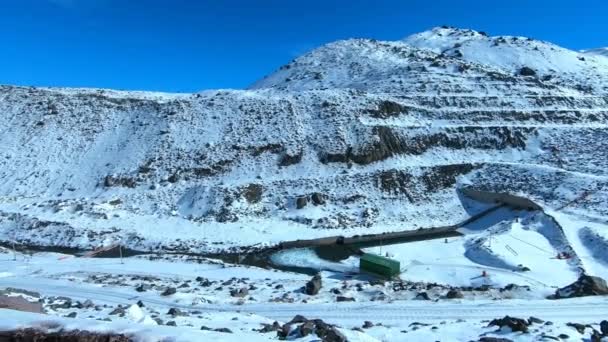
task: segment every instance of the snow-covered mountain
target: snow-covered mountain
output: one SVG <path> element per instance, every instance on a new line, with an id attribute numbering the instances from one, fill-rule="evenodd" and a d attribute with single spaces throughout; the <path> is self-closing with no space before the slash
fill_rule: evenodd
<path id="1" fill-rule="evenodd" d="M 491 37 L 481 32 L 448 28 L 437 28 L 393 42 L 358 39 L 330 43 L 292 61 L 246 90 L 212 90 L 191 95 L 80 89 L 54 89 L 5 86 L 0 88 L 0 140 L 1 214 L 0 235 L 4 241 L 15 239 L 23 243 L 89 248 L 122 240 L 124 244 L 140 250 L 173 249 L 205 252 L 272 244 L 291 239 L 380 232 L 457 223 L 471 214 L 457 190 L 466 186 L 484 190 L 503 191 L 524 195 L 550 208 L 585 209 L 588 215 L 605 215 L 608 184 L 608 58 L 579 53 L 544 42 L 518 37 Z"/>
<path id="2" fill-rule="evenodd" d="M 608 48 L 599 48 L 595 49 L 585 50 L 584 53 L 594 55 L 598 55 L 608 57 Z"/>
<path id="3" fill-rule="evenodd" d="M 608 58 L 589 52 L 577 52 L 523 37 L 491 37 L 482 32 L 441 27 L 393 42 L 356 39 L 330 43 L 298 58 L 244 90 L 209 90 L 194 94 L 173 94 L 103 90 L 0 86 L 0 303 L 0 328 L 7 337 L 77 333 L 95 340 L 94 331 L 125 334 L 102 338 L 191 341 L 208 340 L 274 341 L 278 339 L 309 341 L 537 340 L 606 335 L 608 301 L 604 297 L 546 300 L 608 293 L 608 266 Z M 454 233 L 447 238 L 386 244 L 382 234 L 377 245 L 356 245 L 364 252 L 387 256 L 400 263 L 400 276 L 386 281 L 361 274 L 359 252 L 338 242 L 368 234 L 400 231 L 420 237 L 433 227 Z M 333 244 L 319 248 L 290 248 L 304 240 L 325 237 Z M 111 254 L 119 242 L 120 259 L 90 257 Z M 44 311 L 46 315 L 8 310 L 3 308 Z M 305 270 L 320 272 L 313 279 L 301 273 Z"/>
<path id="4" fill-rule="evenodd" d="M 607 63 L 605 59 L 576 52 L 548 43 L 522 37 L 499 36 L 491 37 L 482 32 L 443 27 L 413 35 L 401 41 L 392 42 L 358 39 L 335 42 L 314 50 L 282 67 L 278 71 L 253 85 L 253 89 L 268 88 L 295 90 L 349 88 L 376 93 L 395 93 L 413 95 L 443 94 L 510 95 L 570 94 L 575 95 L 606 91 Z"/>

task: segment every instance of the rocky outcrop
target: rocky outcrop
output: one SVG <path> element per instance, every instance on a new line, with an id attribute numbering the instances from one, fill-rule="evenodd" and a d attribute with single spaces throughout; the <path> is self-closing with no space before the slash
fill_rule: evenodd
<path id="1" fill-rule="evenodd" d="M 269 331 L 277 331 L 277 336 L 281 339 L 288 339 L 305 337 L 311 334 L 315 334 L 320 338 L 322 342 L 347 342 L 346 337 L 333 325 L 327 323 L 320 319 L 314 319 L 310 320 L 300 315 L 296 315 L 291 321 L 279 328 L 278 324 L 276 325 L 265 325 L 262 332 Z"/>
<path id="2" fill-rule="evenodd" d="M 84 330 L 79 330 L 51 332 L 30 328 L 26 329 L 21 329 L 17 330 L 0 332 L 0 341 L 20 341 L 43 342 L 53 342 L 57 341 L 68 342 L 128 342 L 132 341 L 132 338 L 123 334 L 103 334 L 91 332 Z"/>
<path id="3" fill-rule="evenodd" d="M 586 275 L 582 275 L 578 280 L 571 284 L 565 287 L 558 289 L 553 296 L 549 297 L 551 299 L 556 299 L 577 297 L 601 295 L 608 295 L 608 286 L 605 280 L 599 277 Z"/>
<path id="4" fill-rule="evenodd" d="M 528 321 L 524 319 L 506 316 L 504 318 L 492 320 L 487 326 L 496 326 L 500 328 L 504 328 L 505 327 L 510 328 L 514 332 L 519 332 L 528 333 L 528 326 L 530 325 Z"/>

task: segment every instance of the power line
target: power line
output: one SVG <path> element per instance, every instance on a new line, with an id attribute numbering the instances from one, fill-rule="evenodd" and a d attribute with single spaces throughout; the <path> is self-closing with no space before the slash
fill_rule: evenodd
<path id="1" fill-rule="evenodd" d="M 508 236 L 523 243 L 533 247 L 551 255 L 555 254 L 554 253 L 546 250 L 533 244 L 523 240 L 510 235 L 506 235 Z"/>

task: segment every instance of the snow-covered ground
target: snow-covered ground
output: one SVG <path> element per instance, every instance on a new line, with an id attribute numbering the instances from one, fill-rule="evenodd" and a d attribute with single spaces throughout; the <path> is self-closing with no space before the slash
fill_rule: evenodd
<path id="1" fill-rule="evenodd" d="M 67 329 L 83 329 L 133 334 L 146 341 L 156 341 L 167 335 L 181 341 L 193 341 L 202 338 L 211 338 L 221 341 L 231 341 L 249 337 L 252 341 L 276 340 L 276 333 L 262 333 L 255 331 L 276 320 L 282 323 L 290 321 L 295 315 L 321 319 L 338 326 L 351 341 L 364 341 L 430 338 L 448 341 L 472 340 L 483 334 L 494 335 L 495 327 L 487 327 L 487 320 L 507 315 L 526 318 L 532 316 L 552 321 L 553 325 L 539 325 L 533 334 L 501 332 L 497 334 L 520 341 L 531 341 L 543 334 L 557 335 L 562 333 L 579 336 L 573 329 L 564 325 L 569 322 L 598 324 L 608 314 L 608 299 L 594 298 L 554 301 L 539 299 L 514 299 L 492 300 L 480 293 L 471 298 L 433 301 L 417 300 L 378 300 L 371 302 L 363 296 L 357 296 L 358 302 L 335 302 L 331 291 L 324 290 L 317 296 L 304 295 L 299 289 L 308 278 L 301 275 L 247 267 L 195 262 L 146 260 L 142 258 L 110 259 L 76 258 L 58 254 L 43 253 L 29 256 L 18 254 L 15 262 L 11 253 L 0 254 L 1 267 L 5 270 L 0 278 L 0 285 L 15 295 L 26 289 L 28 298 L 41 297 L 49 315 L 32 314 L 2 310 L 2 328 L 24 326 L 49 326 L 53 322 Z M 324 288 L 340 288 L 345 296 L 357 292 L 349 281 L 332 273 L 323 273 Z M 224 287 L 237 289 L 244 285 L 251 289 L 247 295 L 241 298 L 232 297 L 216 287 L 234 279 L 248 279 L 243 283 L 236 281 Z M 364 285 L 362 292 L 371 293 L 388 292 L 388 287 L 381 284 L 371 285 L 363 281 L 353 281 Z M 143 292 L 136 291 L 136 285 L 145 284 L 144 277 L 151 277 L 160 290 L 153 287 Z M 177 286 L 177 293 L 166 296 L 160 294 L 167 285 Z M 365 321 L 372 321 L 375 326 L 358 332 L 350 329 L 363 326 Z M 217 282 L 209 292 L 205 282 Z M 212 331 L 221 328 L 228 328 L 232 333 Z M 171 309 L 180 311 L 174 315 L 169 313 Z M 201 325 L 212 330 L 201 331 Z M 418 272 L 407 270 L 404 275 Z M 172 321 L 176 327 L 167 326 Z M 185 288 L 178 284 L 189 284 Z M 65 318 L 71 314 L 76 317 Z"/>

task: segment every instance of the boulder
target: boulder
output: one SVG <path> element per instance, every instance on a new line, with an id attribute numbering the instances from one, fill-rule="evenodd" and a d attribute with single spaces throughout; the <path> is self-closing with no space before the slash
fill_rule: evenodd
<path id="1" fill-rule="evenodd" d="M 169 296 L 175 294 L 177 292 L 175 287 L 168 287 L 159 295 L 164 296 Z"/>
<path id="2" fill-rule="evenodd" d="M 527 333 L 529 324 L 527 320 L 508 316 L 505 316 L 504 318 L 492 320 L 488 325 L 488 327 L 493 326 L 497 326 L 500 328 L 506 327 L 510 328 L 514 332 L 520 332 Z"/>
<path id="3" fill-rule="evenodd" d="M 297 209 L 301 209 L 305 207 L 306 206 L 308 202 L 308 198 L 305 196 L 301 196 L 296 198 L 296 207 Z"/>
<path id="4" fill-rule="evenodd" d="M 529 317 L 528 321 L 530 325 L 535 324 L 542 324 L 546 322 L 543 320 L 533 316 L 532 316 L 530 317 Z"/>
<path id="5" fill-rule="evenodd" d="M 322 286 L 322 282 L 321 277 L 320 275 L 315 275 L 311 280 L 306 283 L 305 289 L 305 293 L 309 295 L 317 295 L 320 290 Z"/>
<path id="6" fill-rule="evenodd" d="M 84 306 L 82 307 L 86 309 L 91 308 L 95 306 L 93 302 L 89 299 L 88 299 L 84 301 L 82 305 Z"/>
<path id="7" fill-rule="evenodd" d="M 284 153 L 284 154 L 280 156 L 278 164 L 280 165 L 278 166 L 284 167 L 300 163 L 302 159 L 303 155 L 303 151 L 299 151 L 298 153 L 293 155 L 288 153 Z"/>
<path id="8" fill-rule="evenodd" d="M 249 291 L 247 287 L 245 287 L 238 289 L 234 289 L 230 290 L 230 295 L 233 297 L 242 298 L 246 296 L 247 296 Z"/>
<path id="9" fill-rule="evenodd" d="M 341 296 L 337 296 L 336 299 L 337 302 L 354 302 L 355 300 L 355 299 L 351 297 Z"/>
<path id="10" fill-rule="evenodd" d="M 567 323 L 566 325 L 573 328 L 579 332 L 580 334 L 584 334 L 587 327 L 586 325 L 578 323 Z"/>
<path id="11" fill-rule="evenodd" d="M 608 321 L 604 320 L 600 322 L 600 329 L 601 333 L 605 336 L 608 336 Z"/>
<path id="12" fill-rule="evenodd" d="M 463 293 L 460 290 L 456 289 L 451 289 L 447 292 L 446 297 L 448 299 L 460 299 L 464 297 Z"/>
<path id="13" fill-rule="evenodd" d="M 578 280 L 571 284 L 565 287 L 558 289 L 554 295 L 549 298 L 551 299 L 555 299 L 579 297 L 587 296 L 602 295 L 608 295 L 608 286 L 605 280 L 599 277 L 592 276 L 586 275 L 581 275 Z"/>
<path id="14" fill-rule="evenodd" d="M 593 342 L 601 342 L 603 336 L 597 330 L 593 330 L 590 337 L 590 341 Z"/>
<path id="15" fill-rule="evenodd" d="M 144 292 L 150 289 L 151 287 L 150 285 L 146 284 L 140 284 L 134 289 L 138 292 Z"/>
<path id="16" fill-rule="evenodd" d="M 276 321 L 272 323 L 274 324 L 262 324 L 262 328 L 259 330 L 258 331 L 262 333 L 275 332 L 277 332 L 281 330 L 281 325 Z"/>
<path id="17" fill-rule="evenodd" d="M 332 325 L 326 323 L 318 319 L 313 321 L 315 325 L 315 331 L 318 337 L 324 342 L 347 342 L 346 337 L 342 333 L 338 331 L 336 327 Z"/>
<path id="18" fill-rule="evenodd" d="M 311 195 L 311 199 L 313 203 L 315 206 L 319 205 L 323 205 L 326 203 L 324 195 L 318 192 L 316 192 Z"/>
<path id="19" fill-rule="evenodd" d="M 170 308 L 167 313 L 167 315 L 170 315 L 174 317 L 177 316 L 186 316 L 186 314 L 179 309 L 175 308 Z"/>
<path id="20" fill-rule="evenodd" d="M 415 298 L 417 300 L 430 300 L 430 298 L 427 292 L 421 292 L 417 294 Z"/>
<path id="21" fill-rule="evenodd" d="M 311 321 L 307 321 L 300 325 L 297 330 L 299 338 L 300 337 L 304 337 L 309 335 L 313 333 L 315 329 L 315 326 L 313 322 Z"/>
<path id="22" fill-rule="evenodd" d="M 292 320 L 281 327 L 276 322 L 271 326 L 265 325 L 262 330 L 267 331 L 277 331 L 277 336 L 281 339 L 301 338 L 315 333 L 319 337 L 322 342 L 346 342 L 347 340 L 345 336 L 337 330 L 335 326 L 326 323 L 320 319 L 308 320 L 304 317 L 300 315 L 296 315 Z M 299 326 L 295 327 L 297 324 L 301 324 Z"/>
<path id="23" fill-rule="evenodd" d="M 125 308 L 120 305 L 119 305 L 108 314 L 110 315 L 117 315 L 124 316 L 125 312 Z"/>
<path id="24" fill-rule="evenodd" d="M 531 68 L 527 67 L 522 67 L 519 71 L 519 75 L 524 76 L 536 76 L 536 71 Z"/>
<path id="25" fill-rule="evenodd" d="M 300 315 L 296 315 L 288 324 L 294 324 L 303 323 L 308 321 L 304 316 Z"/>

